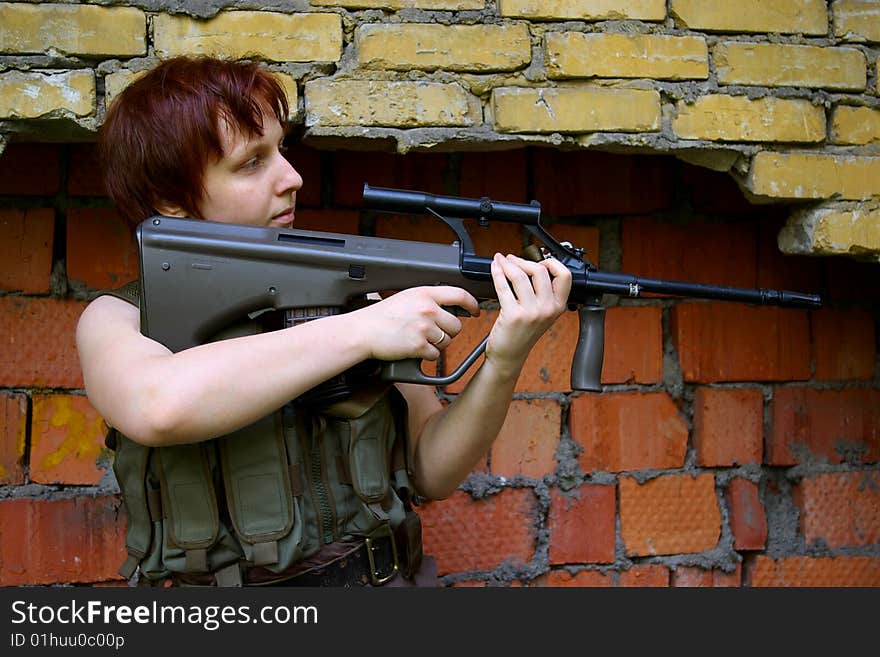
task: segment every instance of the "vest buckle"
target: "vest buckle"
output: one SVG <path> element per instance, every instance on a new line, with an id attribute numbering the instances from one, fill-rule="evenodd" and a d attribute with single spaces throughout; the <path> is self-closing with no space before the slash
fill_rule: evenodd
<path id="1" fill-rule="evenodd" d="M 365 536 L 365 543 L 370 573 L 369 572 L 371 584 L 375 586 L 380 586 L 391 580 L 399 571 L 399 562 L 398 558 L 397 547 L 389 525 L 383 524 L 369 536 Z M 391 552 L 391 563 L 387 572 L 383 573 L 377 568 L 376 559 L 376 553 L 382 551 L 386 544 L 390 544 Z"/>

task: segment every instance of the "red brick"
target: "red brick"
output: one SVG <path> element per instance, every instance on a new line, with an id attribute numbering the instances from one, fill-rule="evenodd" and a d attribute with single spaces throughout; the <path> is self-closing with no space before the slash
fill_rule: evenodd
<path id="1" fill-rule="evenodd" d="M 0 156 L 0 195 L 53 196 L 59 193 L 61 189 L 61 146 L 43 143 L 9 143 Z"/>
<path id="2" fill-rule="evenodd" d="M 761 463 L 763 454 L 763 394 L 759 388 L 740 388 L 736 389 L 697 387 L 695 393 L 693 407 L 694 443 L 698 465 L 710 467 L 740 465 L 748 463 Z"/>
<path id="3" fill-rule="evenodd" d="M 440 575 L 461 571 L 491 569 L 504 563 L 525 564 L 533 558 L 536 537 L 533 523 L 535 500 L 531 490 L 509 488 L 486 499 L 474 500 L 466 493 L 456 492 L 446 500 L 430 502 L 418 508 L 423 525 L 424 553 L 435 557 Z"/>
<path id="4" fill-rule="evenodd" d="M 322 206 L 321 193 L 322 186 L 321 171 L 321 151 L 301 144 L 296 144 L 289 147 L 286 156 L 287 160 L 291 163 L 303 179 L 303 186 L 297 193 L 297 207 L 318 207 Z"/>
<path id="5" fill-rule="evenodd" d="M 335 190 L 335 203 L 342 206 L 361 208 L 363 199 L 363 189 L 365 182 L 372 187 L 394 188 L 438 194 L 449 194 L 444 182 L 448 164 L 446 154 L 435 154 L 413 153 L 405 155 L 398 155 L 387 153 L 351 151 L 336 151 L 335 156 L 334 186 Z"/>
<path id="6" fill-rule="evenodd" d="M 101 496 L 93 498 L 82 497 L 70 499 L 42 500 L 19 498 L 0 501 L 0 586 L 11 586 L 65 583 L 78 583 L 118 579 L 117 570 L 125 558 L 125 523 L 120 500 L 113 496 Z"/>
<path id="7" fill-rule="evenodd" d="M 475 198 L 488 197 L 492 200 L 515 203 L 528 203 L 531 199 L 526 198 L 528 163 L 528 153 L 524 148 L 501 152 L 473 152 L 463 153 L 461 157 L 461 169 L 458 195 L 467 198 Z"/>
<path id="8" fill-rule="evenodd" d="M 607 309 L 605 319 L 605 341 L 604 356 L 601 380 L 602 384 L 629 383 L 651 384 L 662 381 L 663 373 L 663 354 L 662 309 L 658 306 L 619 306 Z"/>
<path id="9" fill-rule="evenodd" d="M 880 544 L 880 473 L 866 471 L 815 474 L 804 478 L 794 489 L 794 498 L 800 509 L 801 526 L 807 545 L 820 541 L 833 548 L 847 546 Z"/>
<path id="10" fill-rule="evenodd" d="M 294 229 L 307 230 L 358 235 L 360 227 L 360 216 L 358 212 L 349 210 L 303 209 L 296 208 Z"/>
<path id="11" fill-rule="evenodd" d="M 771 407 L 772 427 L 767 436 L 765 460 L 770 465 L 793 465 L 817 460 L 838 464 L 847 458 L 867 463 L 880 461 L 880 390 L 862 388 L 835 390 L 821 390 L 804 387 L 776 387 Z"/>
<path id="12" fill-rule="evenodd" d="M 702 167 L 680 163 L 680 178 L 681 189 L 689 194 L 690 202 L 693 210 L 700 213 L 723 214 L 735 214 L 740 215 L 744 213 L 760 211 L 760 207 L 750 204 L 733 178 L 729 173 L 715 171 Z"/>
<path id="13" fill-rule="evenodd" d="M 108 428 L 86 397 L 78 395 L 34 395 L 30 459 L 30 479 L 37 483 L 52 484 L 57 483 L 95 485 L 99 483 L 105 470 L 97 466 L 97 461 L 104 452 L 104 439 Z"/>
<path id="14" fill-rule="evenodd" d="M 50 207 L 28 210 L 0 209 L 0 289 L 29 294 L 47 294 L 50 290 L 50 281 L 54 236 L 54 211 Z"/>
<path id="15" fill-rule="evenodd" d="M 670 573 L 668 568 L 661 564 L 643 564 L 636 565 L 620 573 L 620 587 L 661 588 L 668 587 L 670 583 Z"/>
<path id="16" fill-rule="evenodd" d="M 687 446 L 688 430 L 673 400 L 664 392 L 624 392 L 620 393 L 588 394 L 573 398 L 570 416 L 572 438 L 585 449 L 577 458 L 584 472 L 607 471 L 615 472 L 646 469 L 678 468 L 684 465 Z"/>
<path id="17" fill-rule="evenodd" d="M 590 151 L 573 151 L 567 152 L 548 149 L 533 150 L 533 173 L 536 199 L 541 202 L 545 214 L 559 216 L 621 214 L 643 214 L 663 209 L 671 206 L 674 184 L 674 160 L 665 157 L 613 154 Z"/>
<path id="18" fill-rule="evenodd" d="M 96 289 L 115 288 L 139 277 L 137 248 L 133 233 L 112 209 L 105 208 L 68 209 L 67 218 L 67 274 L 73 284 Z"/>
<path id="19" fill-rule="evenodd" d="M 622 270 L 643 277 L 698 282 L 707 284 L 753 288 L 756 280 L 756 228 L 754 222 L 709 222 L 693 221 L 686 224 L 676 224 L 651 218 L 628 217 L 622 221 Z"/>
<path id="20" fill-rule="evenodd" d="M 852 302 L 861 303 L 880 302 L 880 278 L 876 274 L 876 262 L 861 262 L 848 258 L 831 258 L 825 263 L 827 280 L 827 291 L 823 298 L 826 304 L 830 306 L 840 302 Z"/>
<path id="21" fill-rule="evenodd" d="M 704 473 L 693 477 L 688 474 L 660 476 L 641 485 L 632 477 L 621 477 L 619 481 L 621 534 L 629 556 L 637 556 L 703 552 L 716 547 L 721 532 L 721 516 L 715 492 L 715 483 L 713 474 Z"/>
<path id="22" fill-rule="evenodd" d="M 821 310 L 812 312 L 811 317 L 813 360 L 816 380 L 873 380 L 876 356 L 875 325 L 873 315 L 866 309 L 853 309 L 851 310 Z"/>
<path id="23" fill-rule="evenodd" d="M 742 570 L 741 565 L 737 564 L 734 573 L 727 573 L 719 569 L 704 569 L 699 567 L 679 566 L 671 573 L 671 587 L 699 587 L 703 588 L 720 587 L 741 587 Z"/>
<path id="24" fill-rule="evenodd" d="M 561 408 L 557 401 L 546 399 L 535 399 L 531 400 L 513 400 L 504 423 L 491 449 L 491 472 L 509 478 L 521 475 L 526 477 L 539 478 L 554 472 L 556 463 L 555 455 L 560 441 Z"/>
<path id="25" fill-rule="evenodd" d="M 611 485 L 594 485 L 586 484 L 581 486 L 571 495 L 564 495 L 553 489 L 548 520 L 550 535 L 549 559 L 551 564 L 613 563 L 615 556 L 615 487 Z"/>
<path id="26" fill-rule="evenodd" d="M 93 143 L 71 144 L 69 150 L 69 159 L 67 179 L 67 191 L 70 196 L 108 196 L 106 184 L 102 175 L 97 144 Z"/>
<path id="27" fill-rule="evenodd" d="M 536 580 L 536 585 L 543 587 L 613 587 L 615 584 L 613 576 L 609 574 L 594 570 L 582 570 L 574 574 L 572 574 L 565 570 L 552 570 L 547 573 Z"/>
<path id="28" fill-rule="evenodd" d="M 83 388 L 83 381 L 75 347 L 75 330 L 78 319 L 85 306 L 83 302 L 52 299 L 7 296 L 0 298 L 0 386 L 25 387 Z"/>
<path id="29" fill-rule="evenodd" d="M 0 397 L 0 486 L 9 485 L 19 485 L 25 482 L 24 460 L 26 441 L 27 419 L 27 396 L 21 393 L 9 392 L 1 392 Z"/>
<path id="30" fill-rule="evenodd" d="M 727 381 L 784 381 L 809 379 L 811 374 L 810 361 L 809 321 L 807 311 L 753 306 L 736 303 L 679 303 L 673 309 L 671 327 L 674 343 L 679 355 L 679 361 L 685 381 L 705 383 Z"/>
<path id="31" fill-rule="evenodd" d="M 376 235 L 380 237 L 446 244 L 450 244 L 458 239 L 453 230 L 440 220 L 428 215 L 405 215 L 383 214 L 376 217 Z M 495 222 L 484 228 L 479 227 L 476 221 L 467 220 L 466 229 L 472 240 L 476 255 L 490 259 L 495 253 L 522 255 L 522 239 L 520 227 L 516 224 L 501 222 Z"/>
<path id="32" fill-rule="evenodd" d="M 735 477 L 730 481 L 726 493 L 726 497 L 729 508 L 730 525 L 734 538 L 734 546 L 736 550 L 761 550 L 765 548 L 768 532 L 768 528 L 765 511 L 761 501 L 757 484 L 740 477 Z"/>
<path id="33" fill-rule="evenodd" d="M 788 255 L 780 251 L 777 242 L 777 236 L 787 221 L 791 209 L 784 206 L 776 210 L 770 210 L 772 214 L 760 216 L 758 226 L 758 244 L 757 287 L 761 288 L 778 289 L 811 293 L 822 293 L 825 286 L 825 269 L 828 259 L 818 258 L 810 256 Z"/>
<path id="34" fill-rule="evenodd" d="M 565 312 L 538 341 L 527 358 L 516 386 L 516 392 L 549 392 L 570 390 L 571 363 L 579 331 L 576 312 Z M 444 352 L 444 372 L 451 373 L 489 332 L 498 314 L 498 310 L 483 310 L 478 318 L 464 318 L 462 331 Z M 461 391 L 476 370 L 480 360 L 477 365 L 457 382 L 447 386 L 447 391 L 455 393 Z"/>
<path id="35" fill-rule="evenodd" d="M 750 587 L 880 587 L 880 557 L 789 557 L 777 560 L 761 555 L 757 555 L 747 563 L 745 579 Z"/>

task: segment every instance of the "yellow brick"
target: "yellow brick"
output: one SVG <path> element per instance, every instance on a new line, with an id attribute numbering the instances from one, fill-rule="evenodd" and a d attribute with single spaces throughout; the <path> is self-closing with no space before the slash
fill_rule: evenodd
<path id="1" fill-rule="evenodd" d="M 753 100 L 743 96 L 711 95 L 698 98 L 694 103 L 677 102 L 678 116 L 673 120 L 672 129 L 680 138 L 727 141 L 822 142 L 825 137 L 825 116 L 823 108 L 815 106 L 807 100 L 797 99 L 788 100 L 769 97 Z"/>
<path id="2" fill-rule="evenodd" d="M 84 55 L 136 56 L 146 54 L 146 15 L 138 9 L 125 7 L 102 7 L 91 5 L 0 3 L 0 53 L 16 54 L 29 53 L 43 54 L 53 50 L 63 54 Z"/>
<path id="3" fill-rule="evenodd" d="M 498 0 L 499 11 L 502 16 L 543 20 L 568 19 L 593 20 L 613 20 L 636 19 L 651 21 L 660 21 L 666 18 L 666 0 Z"/>
<path id="4" fill-rule="evenodd" d="M 12 71 L 0 75 L 0 119 L 30 119 L 70 114 L 80 117 L 94 114 L 96 107 L 96 90 L 94 73 L 90 69 L 74 71 L 45 73 Z"/>
<path id="5" fill-rule="evenodd" d="M 699 37 L 680 37 L 661 35 L 587 34 L 576 32 L 546 33 L 544 46 L 547 72 L 549 78 L 591 77 L 678 79 L 703 79 L 708 77 L 708 50 L 705 40 Z"/>
<path id="6" fill-rule="evenodd" d="M 700 30 L 724 32 L 769 32 L 826 35 L 828 24 L 825 0 L 671 0 L 670 14 L 684 27 Z"/>
<path id="7" fill-rule="evenodd" d="M 754 155 L 746 184 L 747 188 L 755 194 L 776 198 L 801 199 L 817 199 L 838 196 L 843 199 L 861 200 L 880 195 L 880 157 L 850 156 L 815 153 L 786 153 L 762 152 Z"/>
<path id="8" fill-rule="evenodd" d="M 362 67 L 398 70 L 420 69 L 424 70 L 471 71 L 477 72 L 515 70 L 527 66 L 531 58 L 531 48 L 528 26 L 523 23 L 508 26 L 479 25 L 397 24 L 370 24 L 361 26 L 356 33 L 359 63 Z"/>
<path id="9" fill-rule="evenodd" d="M 114 98 L 120 94 L 126 87 L 138 78 L 142 76 L 146 71 L 135 72 L 125 69 L 121 69 L 105 76 L 104 81 L 105 94 L 104 95 L 104 103 L 105 109 L 109 107 Z"/>
<path id="10" fill-rule="evenodd" d="M 105 108 L 108 108 L 113 99 L 126 87 L 146 72 L 144 71 L 134 72 L 126 69 L 122 69 L 107 75 L 104 79 L 105 91 L 104 100 Z M 286 91 L 289 104 L 290 113 L 288 118 L 294 118 L 297 108 L 297 99 L 298 97 L 296 80 L 289 75 L 275 72 L 274 74 L 279 80 Z"/>
<path id="11" fill-rule="evenodd" d="M 358 9 L 370 8 L 394 10 L 413 8 L 427 10 L 449 10 L 453 11 L 470 10 L 480 10 L 485 8 L 485 0 L 312 0 L 311 4 L 317 6 L 328 6 Z"/>
<path id="12" fill-rule="evenodd" d="M 860 254 L 868 252 L 880 253 L 880 211 L 868 212 L 852 211 L 854 212 L 832 213 L 826 214 L 814 224 L 813 242 L 815 251 L 821 254 Z"/>
<path id="13" fill-rule="evenodd" d="M 307 126 L 383 126 L 396 127 L 467 126 L 474 125 L 481 117 L 479 101 L 456 84 L 401 81 L 357 80 L 334 80 L 325 78 L 305 83 L 306 122 Z"/>
<path id="14" fill-rule="evenodd" d="M 861 257 L 871 255 L 880 260 L 880 213 L 877 202 L 859 203 L 838 203 L 830 202 L 795 212 L 789 218 L 785 226 L 778 234 L 777 242 L 781 252 L 791 254 L 834 255 L 856 255 Z"/>
<path id="15" fill-rule="evenodd" d="M 880 142 L 880 110 L 866 107 L 855 107 L 839 106 L 833 112 L 832 119 L 831 142 L 840 144 L 862 145 Z"/>
<path id="16" fill-rule="evenodd" d="M 340 16 L 333 13 L 284 14 L 271 12 L 231 11 L 221 13 L 209 20 L 196 20 L 188 17 L 159 14 L 154 19 L 154 35 L 156 54 L 163 57 L 185 54 L 206 54 L 233 58 L 252 57 L 284 62 L 337 61 L 341 55 L 342 41 L 342 29 Z"/>
<path id="17" fill-rule="evenodd" d="M 495 89 L 492 94 L 492 105 L 495 127 L 499 132 L 574 133 L 604 131 L 637 132 L 659 130 L 661 121 L 660 96 L 655 90 L 623 89 L 587 86 L 539 89 L 510 87 Z"/>
<path id="18" fill-rule="evenodd" d="M 853 48 L 830 48 L 802 45 L 725 42 L 715 47 L 713 54 L 719 83 L 724 85 L 735 84 L 769 86 L 799 86 L 845 90 L 865 90 L 867 76 L 866 61 L 862 52 Z"/>
<path id="19" fill-rule="evenodd" d="M 880 42 L 880 3 L 875 0 L 837 0 L 832 5 L 833 13 L 834 35 L 844 37 L 862 39 L 873 42 Z"/>

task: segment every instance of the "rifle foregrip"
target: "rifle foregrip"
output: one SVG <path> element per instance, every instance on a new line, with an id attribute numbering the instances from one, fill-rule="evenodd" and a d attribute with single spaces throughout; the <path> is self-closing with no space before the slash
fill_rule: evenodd
<path id="1" fill-rule="evenodd" d="M 601 376 L 604 354 L 604 327 L 605 311 L 604 307 L 586 305 L 578 308 L 579 328 L 579 335 L 571 367 L 571 390 L 601 391 Z"/>

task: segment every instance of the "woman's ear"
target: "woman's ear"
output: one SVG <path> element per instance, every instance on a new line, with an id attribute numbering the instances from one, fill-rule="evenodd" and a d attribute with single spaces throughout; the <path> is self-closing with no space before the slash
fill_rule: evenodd
<path id="1" fill-rule="evenodd" d="M 155 209 L 162 215 L 171 217 L 186 218 L 190 214 L 178 205 L 160 200 L 156 205 Z"/>

